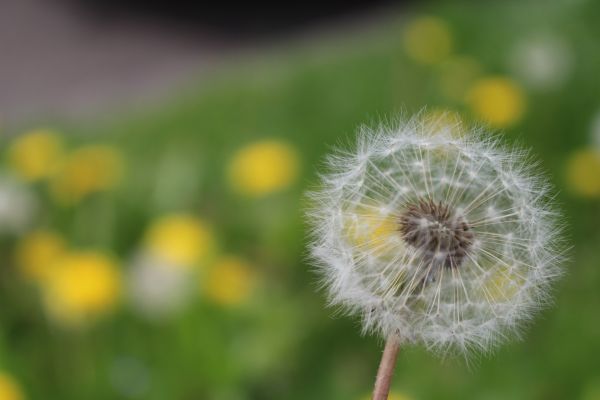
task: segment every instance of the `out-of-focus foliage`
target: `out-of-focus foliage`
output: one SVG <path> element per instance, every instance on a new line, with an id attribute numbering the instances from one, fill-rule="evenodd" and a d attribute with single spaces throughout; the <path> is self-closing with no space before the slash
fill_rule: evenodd
<path id="1" fill-rule="evenodd" d="M 599 392 L 600 319 L 600 250 L 600 135 L 599 24 L 600 4 L 583 0 L 432 4 L 408 11 L 368 35 L 291 51 L 284 56 L 225 72 L 156 110 L 73 126 L 56 124 L 2 139 L 2 163 L 0 174 L 0 399 L 151 399 L 362 399 L 369 394 L 381 346 L 376 339 L 359 337 L 357 322 L 331 313 L 304 257 L 303 193 L 315 180 L 315 170 L 331 146 L 353 140 L 358 125 L 422 110 L 424 121 L 442 130 L 449 120 L 460 136 L 473 120 L 484 120 L 509 142 L 519 141 L 531 147 L 557 187 L 574 246 L 568 276 L 557 288 L 556 306 L 536 320 L 521 342 L 505 346 L 493 357 L 474 360 L 470 370 L 462 360 L 442 362 L 420 349 L 404 349 L 399 360 L 393 399 L 596 399 Z M 349 232 L 358 242 L 368 233 Z"/>

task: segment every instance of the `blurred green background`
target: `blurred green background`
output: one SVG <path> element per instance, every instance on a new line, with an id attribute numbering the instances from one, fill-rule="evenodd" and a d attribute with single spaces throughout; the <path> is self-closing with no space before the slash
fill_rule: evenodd
<path id="1" fill-rule="evenodd" d="M 158 107 L 79 123 L 52 121 L 3 135 L 0 180 L 0 400 L 47 399 L 224 399 L 368 399 L 383 344 L 377 338 L 360 336 L 359 322 L 330 310 L 306 259 L 303 192 L 314 184 L 325 154 L 335 145 L 352 143 L 357 127 L 421 111 L 434 127 L 448 122 L 466 127 L 483 120 L 496 135 L 531 148 L 557 189 L 572 248 L 566 276 L 556 287 L 556 304 L 537 317 L 521 341 L 513 341 L 492 355 L 476 355 L 471 359 L 441 360 L 417 347 L 402 350 L 393 386 L 393 399 L 600 399 L 600 78 L 600 2 L 579 0 L 416 4 L 383 20 L 378 27 L 334 41 L 315 40 L 271 54 L 254 57 L 220 71 Z"/>

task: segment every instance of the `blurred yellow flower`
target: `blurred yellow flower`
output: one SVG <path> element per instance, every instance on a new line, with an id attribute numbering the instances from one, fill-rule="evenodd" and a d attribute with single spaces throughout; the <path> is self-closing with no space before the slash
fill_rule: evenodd
<path id="1" fill-rule="evenodd" d="M 51 317 L 55 318 L 59 322 L 70 324 L 77 324 L 83 322 L 86 318 L 95 317 L 112 310 L 119 301 L 121 289 L 121 275 L 118 267 L 114 260 L 105 254 L 91 251 L 69 253 L 57 262 L 54 273 L 49 276 L 44 285 L 44 298 L 46 307 Z"/>
<path id="2" fill-rule="evenodd" d="M 567 184 L 574 193 L 584 197 L 593 198 L 600 197 L 600 150 L 591 148 L 589 149 L 582 149 L 577 151 L 570 155 L 569 159 L 567 160 L 566 171 Z"/>
<path id="3" fill-rule="evenodd" d="M 168 263 L 184 268 L 191 267 L 205 260 L 213 252 L 216 242 L 212 231 L 204 222 L 194 216 L 183 214 L 172 214 L 160 218 L 151 225 L 146 235 L 145 242 L 147 249 L 153 254 Z"/>
<path id="4" fill-rule="evenodd" d="M 103 145 L 89 145 L 73 151 L 64 161 L 57 173 L 52 177 L 51 190 L 58 201 L 65 203 L 75 203 L 91 193 L 108 190 L 114 187 L 120 182 L 123 171 L 124 161 L 120 152 L 115 148 Z"/>
<path id="5" fill-rule="evenodd" d="M 237 192 L 252 196 L 262 196 L 288 187 L 297 179 L 299 172 L 299 159 L 296 150 L 287 143 L 274 140 L 267 140 L 252 144 L 238 151 L 230 162 L 228 173 L 230 184 Z"/>
<path id="6" fill-rule="evenodd" d="M 449 99 L 457 101 L 464 100 L 467 91 L 474 81 L 479 78 L 482 72 L 482 68 L 478 62 L 473 58 L 464 56 L 453 56 L 441 63 L 439 67 L 439 87 L 442 94 Z"/>
<path id="7" fill-rule="evenodd" d="M 510 79 L 501 77 L 490 77 L 476 81 L 467 94 L 466 100 L 475 116 L 487 122 L 493 127 L 500 128 L 511 126 L 520 120 L 525 112 L 526 104 L 525 96 L 522 90 L 515 82 Z"/>
<path id="8" fill-rule="evenodd" d="M 451 52 L 453 47 L 453 41 L 451 32 L 447 24 L 440 18 L 428 16 L 429 17 L 420 17 L 410 22 L 404 32 L 403 41 L 405 50 L 408 56 L 418 63 L 425 64 L 434 64 L 439 62 L 446 58 Z"/>
<path id="9" fill-rule="evenodd" d="M 447 133 L 457 137 L 464 134 L 464 124 L 461 115 L 457 112 L 451 110 L 439 109 L 433 109 L 423 113 L 422 122 L 425 127 L 424 131 L 434 134 Z"/>
<path id="10" fill-rule="evenodd" d="M 19 176 L 25 180 L 30 181 L 35 181 L 49 176 L 55 172 L 62 158 L 63 152 L 63 148 L 61 139 L 59 135 L 53 132 L 45 130 L 34 130 L 16 138 L 9 149 L 8 157 L 9 163 Z"/>
<path id="11" fill-rule="evenodd" d="M 414 399 L 412 397 L 402 393 L 398 392 L 390 392 L 388 398 L 388 400 L 410 400 Z M 363 400 L 369 400 L 372 398 L 370 394 L 365 396 L 364 396 Z"/>
<path id="12" fill-rule="evenodd" d="M 0 372 L 0 400 L 21 400 L 25 399 L 22 389 L 18 383 L 12 376 L 5 372 Z"/>
<path id="13" fill-rule="evenodd" d="M 58 234 L 54 232 L 43 230 L 38 230 L 28 234 L 21 239 L 16 248 L 15 259 L 17 265 L 24 276 L 29 279 L 40 282 L 49 276 L 53 269 L 57 260 L 65 254 L 67 247 L 65 240 Z"/>
<path id="14" fill-rule="evenodd" d="M 219 304 L 232 306 L 239 304 L 246 300 L 250 294 L 255 283 L 255 279 L 253 271 L 250 265 L 240 258 L 231 256 L 227 256 L 219 260 L 214 264 L 209 272 L 205 285 L 205 292 L 208 298 Z"/>

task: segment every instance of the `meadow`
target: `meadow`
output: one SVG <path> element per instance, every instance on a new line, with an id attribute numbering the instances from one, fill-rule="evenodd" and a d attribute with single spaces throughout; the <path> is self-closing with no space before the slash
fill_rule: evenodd
<path id="1" fill-rule="evenodd" d="M 359 322 L 330 309 L 306 255 L 305 191 L 314 186 L 325 156 L 334 146 L 351 144 L 360 125 L 375 125 L 418 113 L 433 130 L 450 125 L 462 135 L 477 123 L 507 141 L 529 148 L 555 187 L 571 248 L 564 278 L 555 286 L 555 304 L 536 317 L 521 338 L 488 354 L 442 360 L 419 347 L 401 350 L 391 399 L 600 399 L 600 263 L 600 53 L 598 49 L 600 4 L 592 1 L 533 2 L 427 3 L 390 16 L 376 26 L 340 37 L 294 45 L 251 57 L 234 67 L 226 67 L 151 109 L 75 123 L 54 120 L 29 126 L 1 137 L 0 215 L 0 400 L 189 399 L 226 400 L 261 399 L 368 399 L 383 342 L 377 338 L 360 336 Z"/>

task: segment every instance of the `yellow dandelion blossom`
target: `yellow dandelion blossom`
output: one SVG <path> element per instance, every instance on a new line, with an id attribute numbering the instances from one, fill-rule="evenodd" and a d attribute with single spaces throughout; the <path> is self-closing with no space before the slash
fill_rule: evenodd
<path id="1" fill-rule="evenodd" d="M 422 64 L 435 64 L 443 60 L 452 52 L 453 44 L 452 34 L 447 24 L 440 18 L 428 16 L 429 17 L 420 17 L 410 22 L 404 31 L 403 42 L 407 55 L 415 61 Z"/>
<path id="2" fill-rule="evenodd" d="M 63 154 L 63 148 L 62 141 L 59 135 L 51 131 L 45 130 L 34 130 L 16 138 L 9 149 L 8 158 L 9 163 L 19 176 L 25 180 L 30 181 L 36 181 L 47 177 L 54 173 L 59 164 Z"/>
<path id="3" fill-rule="evenodd" d="M 64 203 L 75 203 L 91 193 L 108 190 L 116 186 L 120 181 L 122 177 L 124 161 L 120 152 L 115 148 L 103 145 L 91 145 L 80 148 L 69 154 L 57 173 L 52 177 L 51 190 L 56 199 Z"/>
<path id="4" fill-rule="evenodd" d="M 46 281 L 44 287 L 44 295 L 45 305 L 51 317 L 55 318 L 59 322 L 69 324 L 77 324 L 83 322 L 88 318 L 96 317 L 112 310 L 119 301 L 121 289 L 121 275 L 118 267 L 114 260 L 105 254 L 91 251 L 71 252 L 57 262 L 55 271 Z"/>
<path id="5" fill-rule="evenodd" d="M 254 196 L 261 196 L 287 188 L 297 179 L 299 172 L 299 159 L 296 150 L 287 143 L 274 140 L 267 140 L 252 144 L 238 151 L 231 160 L 228 170 L 229 182 L 233 189 L 243 194 Z"/>
<path id="6" fill-rule="evenodd" d="M 441 63 L 439 67 L 438 75 L 440 92 L 449 99 L 457 101 L 462 101 L 465 97 L 467 91 L 474 81 L 480 77 L 482 72 L 482 67 L 475 59 L 465 56 L 453 56 Z"/>
<path id="7" fill-rule="evenodd" d="M 31 280 L 39 282 L 47 278 L 52 271 L 56 261 L 65 254 L 67 247 L 65 240 L 58 234 L 54 232 L 43 230 L 39 230 L 30 233 L 23 237 L 16 247 L 15 260 L 23 276 Z"/>
<path id="8" fill-rule="evenodd" d="M 491 77 L 476 81 L 467 94 L 466 100 L 475 116 L 487 122 L 492 126 L 498 128 L 503 128 L 513 125 L 521 119 L 525 111 L 526 103 L 525 95 L 520 87 L 515 82 L 510 79 L 501 77 Z"/>
<path id="9" fill-rule="evenodd" d="M 25 398 L 23 391 L 20 386 L 18 382 L 9 374 L 5 372 L 0 372 L 0 400 L 24 400 Z"/>
<path id="10" fill-rule="evenodd" d="M 566 169 L 566 174 L 567 184 L 570 188 L 572 192 L 583 197 L 594 198 L 600 197 L 600 150 L 589 148 L 591 149 L 582 149 L 571 154 L 567 162 Z"/>
<path id="11" fill-rule="evenodd" d="M 255 282 L 254 274 L 250 265 L 240 258 L 231 256 L 227 256 L 219 260 L 214 264 L 209 272 L 205 285 L 205 292 L 208 298 L 217 303 L 223 305 L 236 305 L 242 303 L 250 295 Z"/>
<path id="12" fill-rule="evenodd" d="M 215 239 L 212 231 L 204 222 L 194 216 L 183 214 L 173 214 L 161 217 L 152 224 L 147 233 L 145 240 L 146 246 L 151 253 L 169 263 L 184 268 L 193 266 L 205 260 L 213 252 L 215 245 Z"/>

